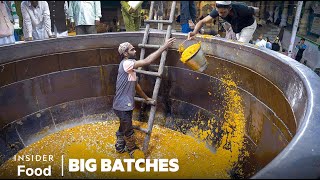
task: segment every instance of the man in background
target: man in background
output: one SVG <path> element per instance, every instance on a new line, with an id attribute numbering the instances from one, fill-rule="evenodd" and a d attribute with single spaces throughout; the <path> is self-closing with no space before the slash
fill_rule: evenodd
<path id="1" fill-rule="evenodd" d="M 51 26 L 51 30 L 53 34 L 57 37 L 59 37 L 68 36 L 67 23 L 66 24 L 67 20 L 68 2 L 66 1 L 47 1 L 49 6 L 50 12 Z"/>
<path id="2" fill-rule="evenodd" d="M 261 33 L 260 35 L 256 41 L 255 45 L 259 47 L 267 48 L 266 47 L 267 41 L 263 39 L 263 35 Z"/>
<path id="3" fill-rule="evenodd" d="M 71 26 L 74 28 L 75 26 L 76 33 L 77 35 L 86 34 L 96 34 L 97 32 L 96 25 L 100 25 L 100 18 L 102 17 L 101 12 L 101 5 L 100 1 L 70 1 L 69 7 L 69 11 L 68 15 L 71 22 Z"/>
<path id="4" fill-rule="evenodd" d="M 54 36 L 52 35 L 51 28 L 50 12 L 48 4 L 46 1 L 23 1 L 21 4 L 21 10 L 23 18 L 23 30 L 24 36 L 26 41 L 35 40 L 40 40 L 48 38 L 53 38 Z"/>
<path id="5" fill-rule="evenodd" d="M 276 51 L 281 53 L 282 51 L 282 47 L 281 42 L 278 36 L 277 36 L 272 44 L 272 50 Z"/>
<path id="6" fill-rule="evenodd" d="M 180 22 L 183 34 L 184 33 L 188 33 L 194 29 L 196 20 L 196 8 L 194 2 L 195 1 L 181 1 L 180 6 Z"/>
<path id="7" fill-rule="evenodd" d="M 305 40 L 303 37 L 298 44 L 297 43 L 296 47 L 298 50 L 298 51 L 295 58 L 299 63 L 302 58 L 303 56 L 303 53 L 307 47 L 304 43 L 305 41 Z"/>

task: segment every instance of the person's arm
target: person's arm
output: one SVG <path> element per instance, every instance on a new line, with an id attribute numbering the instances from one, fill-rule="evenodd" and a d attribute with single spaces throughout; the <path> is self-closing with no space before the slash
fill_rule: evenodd
<path id="1" fill-rule="evenodd" d="M 27 8 L 28 8 L 26 4 L 27 2 L 28 1 L 23 1 L 25 2 L 21 3 L 21 11 L 23 18 L 23 22 L 24 34 L 25 40 L 32 40 L 32 27 L 31 18 L 28 12 Z"/>
<path id="2" fill-rule="evenodd" d="M 101 12 L 101 5 L 100 1 L 94 1 L 95 13 L 95 22 L 97 26 L 100 22 L 100 18 L 102 17 Z"/>
<path id="3" fill-rule="evenodd" d="M 175 38 L 171 38 L 169 39 L 165 42 L 163 46 L 161 46 L 158 50 L 151 54 L 146 58 L 145 59 L 136 61 L 133 68 L 136 69 L 139 67 L 145 66 L 150 64 L 154 61 L 159 57 L 160 57 L 161 53 L 167 49 L 167 48 L 171 47 L 174 42 L 175 42 Z"/>
<path id="4" fill-rule="evenodd" d="M 43 13 L 44 27 L 50 38 L 53 37 L 52 34 L 51 29 L 51 25 L 50 12 L 48 4 L 46 1 L 41 2 L 43 3 Z M 40 1 L 39 3 L 41 3 Z"/>
<path id="5" fill-rule="evenodd" d="M 140 97 L 144 98 L 146 100 L 153 100 L 147 96 L 144 92 L 139 84 L 140 83 L 136 83 L 136 84 L 135 88 L 137 93 L 138 93 Z"/>
<path id="6" fill-rule="evenodd" d="M 190 40 L 194 38 L 194 37 L 199 31 L 203 25 L 213 19 L 209 14 L 208 16 L 207 16 L 203 19 L 201 20 L 196 24 L 194 29 L 193 32 L 189 32 L 188 35 L 188 40 Z"/>

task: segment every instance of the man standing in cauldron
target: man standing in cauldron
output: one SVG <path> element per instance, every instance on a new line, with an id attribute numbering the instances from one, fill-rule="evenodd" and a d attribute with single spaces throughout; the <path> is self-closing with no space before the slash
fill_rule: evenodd
<path id="1" fill-rule="evenodd" d="M 132 115 L 134 107 L 134 97 L 137 91 L 139 95 L 147 101 L 153 101 L 153 99 L 149 98 L 143 91 L 139 84 L 137 83 L 137 79 L 136 72 L 133 70 L 140 67 L 147 66 L 160 57 L 161 53 L 174 44 L 176 38 L 169 38 L 158 50 L 151 54 L 145 59 L 136 61 L 136 50 L 129 42 L 125 42 L 119 45 L 118 51 L 121 57 L 121 61 L 119 65 L 117 78 L 116 85 L 116 94 L 113 101 L 113 109 L 115 113 L 120 119 L 120 126 L 116 134 L 117 138 L 115 146 L 117 152 L 122 153 L 127 151 L 132 159 L 133 159 L 135 150 L 139 149 L 135 142 L 134 132 L 132 124 Z"/>

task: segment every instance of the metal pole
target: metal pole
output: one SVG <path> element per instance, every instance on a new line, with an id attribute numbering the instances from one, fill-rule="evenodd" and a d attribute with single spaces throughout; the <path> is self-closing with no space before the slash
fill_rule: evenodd
<path id="1" fill-rule="evenodd" d="M 294 23 L 293 27 L 292 32 L 290 43 L 288 51 L 288 56 L 290 57 L 292 56 L 292 52 L 293 48 L 296 35 L 300 19 L 301 12 L 303 3 L 303 1 L 298 1 L 298 5 L 297 9 Z"/>

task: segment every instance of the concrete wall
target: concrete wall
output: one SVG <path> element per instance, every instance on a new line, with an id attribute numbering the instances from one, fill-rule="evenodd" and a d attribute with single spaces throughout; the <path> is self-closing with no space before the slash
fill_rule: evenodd
<path id="1" fill-rule="evenodd" d="M 320 68 L 320 50 L 318 49 L 318 45 L 317 45 L 306 40 L 305 43 L 307 45 L 307 49 L 304 52 L 303 57 L 301 60 L 302 64 L 306 59 L 307 61 L 306 65 L 312 69 L 313 70 L 317 69 L 315 68 Z M 287 51 L 289 47 L 291 35 L 291 32 L 287 30 L 284 30 L 283 38 L 282 40 L 282 44 L 283 48 Z M 295 45 L 299 42 L 301 38 L 297 36 L 296 36 L 294 44 Z M 297 49 L 295 47 L 293 51 L 295 54 L 297 51 Z"/>

